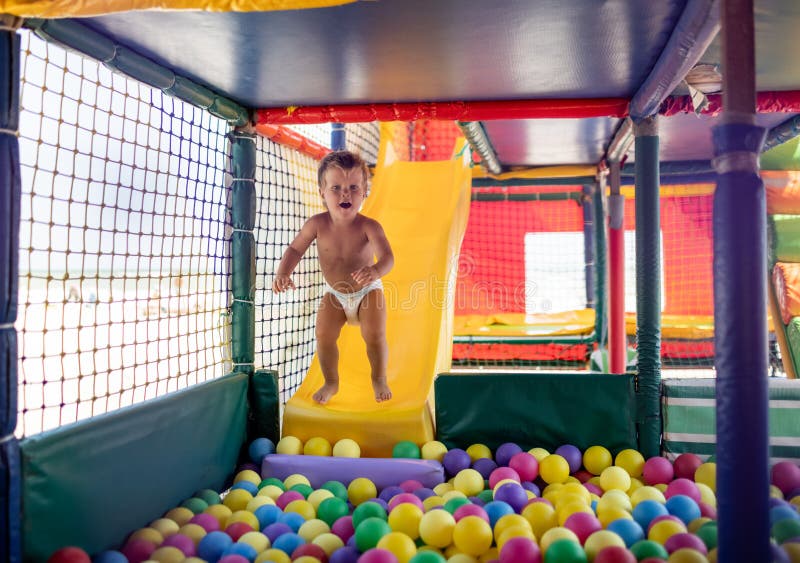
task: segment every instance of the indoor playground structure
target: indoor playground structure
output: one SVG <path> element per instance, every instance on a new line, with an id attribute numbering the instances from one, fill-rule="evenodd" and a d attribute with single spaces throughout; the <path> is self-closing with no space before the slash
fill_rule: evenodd
<path id="1" fill-rule="evenodd" d="M 795 58 L 800 9 L 792 0 L 569 1 L 405 0 L 160 0 L 3 0 L 0 17 L 0 561 L 64 563 L 669 563 L 800 562 L 800 74 Z M 296 289 L 278 295 L 270 290 L 282 254 L 308 217 L 325 211 L 317 180 L 318 163 L 331 150 L 359 153 L 372 172 L 361 213 L 380 222 L 394 251 L 395 267 L 383 278 L 392 400 L 376 403 L 360 328 L 346 325 L 339 336 L 340 391 L 323 407 L 312 399 L 323 380 L 315 343 L 316 312 L 325 284 L 313 244 L 292 274 Z"/>

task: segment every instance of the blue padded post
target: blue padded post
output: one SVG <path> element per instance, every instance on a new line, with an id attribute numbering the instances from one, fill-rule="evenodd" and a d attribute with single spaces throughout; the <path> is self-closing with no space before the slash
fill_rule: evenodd
<path id="1" fill-rule="evenodd" d="M 637 407 L 640 451 L 647 458 L 660 454 L 661 421 L 660 417 L 661 347 L 661 286 L 660 282 L 661 262 L 660 223 L 659 140 L 657 132 L 657 118 L 652 116 L 635 124 L 635 168 L 636 172 L 635 201 L 637 336 L 639 382 Z"/>
<path id="2" fill-rule="evenodd" d="M 758 157 L 766 130 L 753 124 L 728 123 L 712 128 L 718 174 L 713 213 L 714 254 L 715 365 L 716 369 L 717 485 L 720 561 L 770 561 L 769 520 L 766 516 L 769 510 L 768 361 L 766 294 L 766 200 L 764 184 L 758 173 Z"/>
<path id="3" fill-rule="evenodd" d="M 14 324 L 17 316 L 19 225 L 21 191 L 18 142 L 16 137 L 19 121 L 20 42 L 16 30 L 22 21 L 12 16 L 0 15 L 0 523 L 0 560 L 15 563 L 21 561 L 20 501 L 21 493 L 19 446 L 14 435 L 17 419 L 17 348 Z"/>
<path id="4" fill-rule="evenodd" d="M 346 129 L 344 123 L 333 123 L 331 131 L 331 149 L 335 151 L 340 150 L 346 150 Z"/>

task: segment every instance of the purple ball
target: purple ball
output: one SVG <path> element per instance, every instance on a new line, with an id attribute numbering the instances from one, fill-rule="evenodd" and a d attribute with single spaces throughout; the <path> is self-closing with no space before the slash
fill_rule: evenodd
<path id="1" fill-rule="evenodd" d="M 554 453 L 563 457 L 568 463 L 570 470 L 570 474 L 574 473 L 580 469 L 582 465 L 582 454 L 579 448 L 570 444 L 564 444 L 556 449 Z"/>
<path id="2" fill-rule="evenodd" d="M 393 486 L 388 486 L 383 489 L 379 495 L 379 498 L 387 502 L 389 502 L 393 496 L 403 493 L 403 489 L 395 485 L 391 485 Z"/>
<path id="3" fill-rule="evenodd" d="M 484 506 L 485 504 L 484 500 L 479 497 L 475 496 L 470 496 L 472 497 L 468 497 L 468 498 L 472 504 L 479 506 Z"/>
<path id="4" fill-rule="evenodd" d="M 490 474 L 498 467 L 496 462 L 491 459 L 487 458 L 481 458 L 474 461 L 471 468 L 479 472 L 484 479 L 488 479 Z"/>
<path id="5" fill-rule="evenodd" d="M 418 489 L 412 493 L 420 499 L 424 501 L 425 499 L 435 495 L 435 493 L 431 488 L 422 488 Z"/>
<path id="6" fill-rule="evenodd" d="M 523 451 L 521 447 L 515 443 L 509 442 L 500 445 L 495 452 L 495 456 L 498 466 L 507 466 L 511 458 L 518 453 Z"/>
<path id="7" fill-rule="evenodd" d="M 294 531 L 289 525 L 282 522 L 276 522 L 269 525 L 262 530 L 262 533 L 267 536 L 270 541 L 270 544 L 273 544 L 278 537 L 284 534 L 291 533 Z"/>
<path id="8" fill-rule="evenodd" d="M 470 467 L 471 459 L 465 450 L 457 448 L 454 448 L 445 453 L 442 463 L 449 476 L 455 476 L 460 471 Z"/>
<path id="9" fill-rule="evenodd" d="M 357 563 L 360 553 L 355 547 L 349 546 L 345 546 L 334 551 L 330 556 L 328 560 L 329 563 Z"/>
<path id="10" fill-rule="evenodd" d="M 522 487 L 526 490 L 531 492 L 538 497 L 542 495 L 539 487 L 533 482 L 526 481 L 522 483 Z M 602 496 L 602 491 L 601 491 L 598 496 Z"/>
<path id="11" fill-rule="evenodd" d="M 372 498 L 367 501 L 368 502 L 372 502 L 377 504 L 384 508 L 384 510 L 388 512 L 389 511 L 389 507 L 388 503 L 384 500 L 380 498 Z"/>
<path id="12" fill-rule="evenodd" d="M 497 488 L 494 494 L 494 500 L 506 502 L 508 504 L 513 508 L 516 513 L 520 513 L 528 501 L 528 497 L 526 491 L 521 485 L 514 483 L 506 483 Z"/>
<path id="13" fill-rule="evenodd" d="M 194 541 L 189 537 L 180 533 L 176 533 L 165 538 L 160 547 L 172 546 L 178 548 L 187 557 L 191 557 L 196 555 L 196 547 Z"/>
<path id="14" fill-rule="evenodd" d="M 354 528 L 351 515 L 346 516 L 342 516 L 335 521 L 331 527 L 331 531 L 346 543 L 354 537 Z"/>

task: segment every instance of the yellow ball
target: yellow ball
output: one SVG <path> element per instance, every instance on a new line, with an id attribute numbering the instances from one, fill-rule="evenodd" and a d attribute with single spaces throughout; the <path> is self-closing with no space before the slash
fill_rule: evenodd
<path id="1" fill-rule="evenodd" d="M 601 487 L 604 491 L 615 490 L 627 491 L 631 485 L 631 478 L 627 471 L 621 467 L 616 466 L 612 466 L 605 469 L 600 476 L 601 483 Z"/>
<path id="2" fill-rule="evenodd" d="M 466 452 L 470 457 L 471 461 L 473 462 L 479 459 L 485 458 L 492 459 L 492 453 L 490 449 L 486 445 L 479 443 L 470 445 L 466 450 Z"/>
<path id="3" fill-rule="evenodd" d="M 618 453 L 615 459 L 615 465 L 624 469 L 628 472 L 629 476 L 638 478 L 642 475 L 645 462 L 645 460 L 641 453 L 634 449 L 624 449 Z"/>
<path id="4" fill-rule="evenodd" d="M 313 506 L 307 500 L 299 499 L 287 504 L 284 509 L 284 513 L 293 512 L 301 515 L 306 520 L 310 520 L 316 518 L 316 512 Z"/>
<path id="5" fill-rule="evenodd" d="M 135 531 L 129 536 L 129 540 L 139 539 L 149 541 L 158 547 L 163 542 L 164 538 L 160 531 L 150 527 L 142 528 Z"/>
<path id="6" fill-rule="evenodd" d="M 249 502 L 254 497 L 251 493 L 244 489 L 233 489 L 222 499 L 222 504 L 230 509 L 231 511 L 244 510 Z M 211 506 L 217 506 L 216 504 Z"/>
<path id="7" fill-rule="evenodd" d="M 253 499 L 249 501 L 245 509 L 251 512 L 255 512 L 256 509 L 262 506 L 267 505 L 275 505 L 275 503 L 270 497 L 266 496 L 260 496 L 256 495 Z"/>
<path id="8" fill-rule="evenodd" d="M 159 563 L 181 563 L 185 558 L 184 553 L 176 547 L 172 546 L 158 547 L 150 556 L 150 559 Z"/>
<path id="9" fill-rule="evenodd" d="M 493 531 L 495 537 L 499 537 L 506 530 L 513 527 L 522 527 L 532 532 L 532 528 L 530 523 L 524 516 L 516 514 L 506 514 L 499 518 L 495 523 Z"/>
<path id="10" fill-rule="evenodd" d="M 691 533 L 696 533 L 698 529 L 706 523 L 712 521 L 712 519 L 708 517 L 704 517 L 700 517 L 695 519 L 690 522 L 687 526 L 687 530 Z"/>
<path id="11" fill-rule="evenodd" d="M 709 486 L 702 483 L 695 483 L 697 488 L 700 493 L 701 501 L 713 507 L 717 507 L 717 501 L 716 496 L 714 492 Z"/>
<path id="12" fill-rule="evenodd" d="M 236 543 L 244 543 L 254 548 L 257 553 L 261 553 L 270 547 L 270 542 L 267 536 L 258 531 L 245 532 L 246 533 L 239 537 Z"/>
<path id="13" fill-rule="evenodd" d="M 261 483 L 262 479 L 260 475 L 256 471 L 250 470 L 241 470 L 234 478 L 234 484 L 238 483 L 243 481 L 251 483 L 257 486 Z"/>
<path id="14" fill-rule="evenodd" d="M 179 528 L 179 524 L 173 520 L 168 518 L 159 518 L 150 523 L 149 527 L 154 529 L 161 533 L 161 535 L 165 538 L 174 534 L 178 532 Z"/>
<path id="15" fill-rule="evenodd" d="M 698 467 L 695 472 L 694 479 L 696 483 L 702 483 L 710 487 L 712 491 L 716 492 L 716 462 L 705 462 Z"/>
<path id="16" fill-rule="evenodd" d="M 330 532 L 330 526 L 325 522 L 316 518 L 312 518 L 303 523 L 300 527 L 297 533 L 299 535 L 307 542 L 312 542 L 314 538 L 322 534 Z"/>
<path id="17" fill-rule="evenodd" d="M 602 511 L 598 511 L 597 517 L 604 529 L 613 521 L 621 519 L 633 519 L 632 514 L 622 509 L 611 507 L 613 508 L 608 508 Z"/>
<path id="18" fill-rule="evenodd" d="M 335 442 L 332 450 L 332 454 L 334 457 L 355 458 L 361 458 L 361 449 L 357 442 L 351 439 L 345 438 Z"/>
<path id="19" fill-rule="evenodd" d="M 540 447 L 536 447 L 529 450 L 528 452 L 536 458 L 540 462 L 546 457 L 550 455 L 550 451 Z"/>
<path id="20" fill-rule="evenodd" d="M 454 477 L 454 486 L 456 490 L 467 496 L 474 496 L 484 490 L 484 480 L 481 474 L 477 471 L 473 469 L 463 469 Z"/>
<path id="21" fill-rule="evenodd" d="M 627 492 L 629 495 L 633 493 L 635 491 L 644 486 L 645 486 L 643 482 L 640 479 L 631 477 L 631 484 Z"/>
<path id="22" fill-rule="evenodd" d="M 332 533 L 323 533 L 314 538 L 311 543 L 315 544 L 322 548 L 329 557 L 331 556 L 333 552 L 340 548 L 344 547 L 344 543 L 340 537 Z"/>
<path id="23" fill-rule="evenodd" d="M 663 493 L 665 493 L 668 487 L 668 484 L 662 483 L 658 483 L 653 486 Z"/>
<path id="24" fill-rule="evenodd" d="M 357 506 L 365 501 L 377 497 L 377 489 L 374 483 L 367 478 L 359 477 L 352 481 L 347 488 L 348 498 L 353 505 Z"/>
<path id="25" fill-rule="evenodd" d="M 583 464 L 587 471 L 594 475 L 600 475 L 604 469 L 612 465 L 613 459 L 609 450 L 602 446 L 596 445 L 588 448 L 583 455 Z"/>
<path id="26" fill-rule="evenodd" d="M 423 507 L 426 512 L 430 511 L 436 508 L 444 505 L 444 501 L 443 498 L 437 495 L 433 495 L 423 500 Z"/>
<path id="27" fill-rule="evenodd" d="M 575 513 L 583 512 L 589 514 L 594 514 L 591 507 L 581 502 L 576 502 L 574 503 L 570 503 L 557 508 L 556 512 L 557 514 L 559 525 L 563 526 L 568 518 Z"/>
<path id="28" fill-rule="evenodd" d="M 540 547 L 545 554 L 550 545 L 554 542 L 561 539 L 568 539 L 576 543 L 580 544 L 578 536 L 570 529 L 562 527 L 555 527 L 547 531 L 542 537 L 539 542 Z"/>
<path id="29" fill-rule="evenodd" d="M 492 545 L 492 528 L 486 520 L 477 516 L 466 516 L 458 521 L 453 531 L 453 542 L 458 549 L 463 553 L 476 556 L 485 554 Z"/>
<path id="30" fill-rule="evenodd" d="M 283 551 L 278 549 L 270 548 L 258 555 L 254 562 L 255 563 L 262 563 L 266 562 L 277 563 L 291 563 L 291 558 Z"/>
<path id="31" fill-rule="evenodd" d="M 254 513 L 244 510 L 233 511 L 226 521 L 224 528 L 226 528 L 233 523 L 240 522 L 247 524 L 254 530 L 258 530 L 260 527 L 259 522 Z"/>
<path id="32" fill-rule="evenodd" d="M 182 534 L 190 538 L 197 545 L 202 538 L 207 534 L 206 530 L 201 526 L 197 524 L 191 523 L 187 523 L 180 528 L 178 533 Z"/>
<path id="33" fill-rule="evenodd" d="M 783 492 L 782 493 L 781 489 L 774 485 L 770 485 L 770 497 L 775 498 L 782 499 L 783 501 L 784 497 Z"/>
<path id="34" fill-rule="evenodd" d="M 433 460 L 441 462 L 448 449 L 442 442 L 436 441 L 429 441 L 424 444 L 421 449 L 421 455 L 422 459 Z"/>
<path id="35" fill-rule="evenodd" d="M 708 563 L 709 559 L 699 552 L 690 548 L 682 548 L 673 552 L 668 559 L 668 563 Z"/>
<path id="36" fill-rule="evenodd" d="M 209 505 L 204 511 L 204 513 L 207 513 L 215 517 L 219 523 L 222 528 L 224 525 L 227 520 L 231 515 L 233 511 L 227 506 L 223 504 Z"/>
<path id="37" fill-rule="evenodd" d="M 283 436 L 276 446 L 276 453 L 280 454 L 297 455 L 301 454 L 303 451 L 303 444 L 301 440 L 293 436 Z"/>
<path id="38" fill-rule="evenodd" d="M 320 560 L 318 558 L 311 556 L 306 555 L 295 558 L 292 563 L 320 563 Z"/>
<path id="39" fill-rule="evenodd" d="M 377 544 L 377 548 L 388 550 L 395 555 L 399 563 L 407 563 L 416 554 L 417 550 L 415 543 L 410 537 L 400 532 L 391 532 L 380 538 Z"/>
<path id="40" fill-rule="evenodd" d="M 536 502 L 527 505 L 523 509 L 521 515 L 530 523 L 532 531 L 537 538 L 541 538 L 546 531 L 550 529 L 559 526 L 555 509 L 551 506 L 544 502 Z"/>
<path id="41" fill-rule="evenodd" d="M 274 501 L 285 491 L 279 487 L 275 485 L 267 485 L 258 490 L 257 496 L 266 496 Z"/>
<path id="42" fill-rule="evenodd" d="M 630 499 L 631 505 L 634 507 L 644 500 L 654 500 L 662 504 L 666 504 L 666 499 L 663 493 L 653 486 L 643 486 L 630 493 Z"/>
<path id="43" fill-rule="evenodd" d="M 454 486 L 450 483 L 444 482 L 437 485 L 433 488 L 435 495 L 442 496 L 449 491 L 454 490 Z"/>
<path id="44" fill-rule="evenodd" d="M 187 524 L 194 516 L 193 512 L 187 508 L 183 507 L 177 507 L 172 509 L 165 513 L 164 517 L 169 519 L 175 522 L 180 526 Z"/>
<path id="45" fill-rule="evenodd" d="M 417 505 L 410 503 L 400 503 L 393 508 L 388 516 L 388 523 L 392 531 L 401 532 L 408 536 L 415 541 L 419 536 L 419 524 L 423 516 L 423 512 Z"/>
<path id="46" fill-rule="evenodd" d="M 499 560 L 499 550 L 495 547 L 491 547 L 485 554 L 481 555 L 478 559 L 480 563 L 487 563 Z"/>
<path id="47" fill-rule="evenodd" d="M 318 489 L 309 494 L 307 501 L 313 506 L 315 510 L 318 510 L 320 503 L 325 500 L 334 496 L 332 492 L 326 489 Z"/>
<path id="48" fill-rule="evenodd" d="M 591 494 L 582 484 L 578 483 L 569 482 L 564 484 L 560 491 L 562 496 L 571 495 L 580 499 L 588 505 L 592 502 Z"/>
<path id="49" fill-rule="evenodd" d="M 647 534 L 648 539 L 655 541 L 663 545 L 670 537 L 676 534 L 687 532 L 686 526 L 673 520 L 661 520 L 651 526 Z"/>
<path id="50" fill-rule="evenodd" d="M 419 531 L 421 539 L 427 544 L 439 548 L 446 548 L 452 541 L 453 532 L 456 522 L 452 515 L 445 510 L 433 510 L 424 514 L 420 520 Z"/>
<path id="51" fill-rule="evenodd" d="M 332 450 L 330 442 L 324 438 L 320 437 L 311 437 L 306 443 L 303 448 L 303 455 L 324 456 L 331 456 Z"/>
<path id="52" fill-rule="evenodd" d="M 596 509 L 601 510 L 612 507 L 620 508 L 627 511 L 632 511 L 632 503 L 630 498 L 623 490 L 611 489 L 613 490 L 606 491 L 598 501 Z"/>
<path id="53" fill-rule="evenodd" d="M 284 485 L 287 490 L 296 485 L 300 484 L 310 486 L 310 482 L 307 477 L 301 474 L 294 474 L 287 476 L 284 480 Z"/>
<path id="54" fill-rule="evenodd" d="M 789 557 L 789 561 L 792 563 L 800 562 L 800 543 L 794 542 L 786 542 L 781 545 L 783 549 Z M 715 555 L 716 555 L 716 550 L 713 550 Z M 711 555 L 711 552 L 709 552 L 709 556 Z M 710 556 L 709 561 L 711 560 Z"/>
<path id="55" fill-rule="evenodd" d="M 456 553 L 451 556 L 447 559 L 447 563 L 477 563 L 479 560 L 472 556 L 465 553 Z"/>
<path id="56" fill-rule="evenodd" d="M 539 473 L 541 478 L 548 484 L 559 483 L 564 483 L 569 476 L 569 465 L 565 458 L 557 454 L 551 454 L 541 460 L 539 466 Z"/>
<path id="57" fill-rule="evenodd" d="M 593 561 L 599 551 L 606 547 L 617 546 L 625 548 L 626 545 L 623 539 L 617 534 L 613 532 L 605 530 L 599 530 L 591 534 L 586 540 L 584 544 L 584 549 L 589 561 Z"/>

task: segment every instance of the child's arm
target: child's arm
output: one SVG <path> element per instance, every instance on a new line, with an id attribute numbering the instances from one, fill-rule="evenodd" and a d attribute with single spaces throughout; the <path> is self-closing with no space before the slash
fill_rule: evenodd
<path id="1" fill-rule="evenodd" d="M 272 285 L 273 292 L 279 293 L 291 288 L 295 290 L 295 286 L 291 278 L 291 274 L 312 242 L 316 238 L 317 232 L 315 217 L 311 217 L 303 226 L 295 238 L 284 253 L 276 271 L 275 278 Z"/>
<path id="2" fill-rule="evenodd" d="M 373 220 L 368 222 L 365 230 L 367 237 L 370 242 L 377 260 L 373 265 L 365 267 L 353 272 L 352 276 L 355 281 L 362 285 L 372 282 L 386 275 L 392 268 L 394 264 L 394 256 L 390 245 L 381 226 L 378 222 Z"/>

